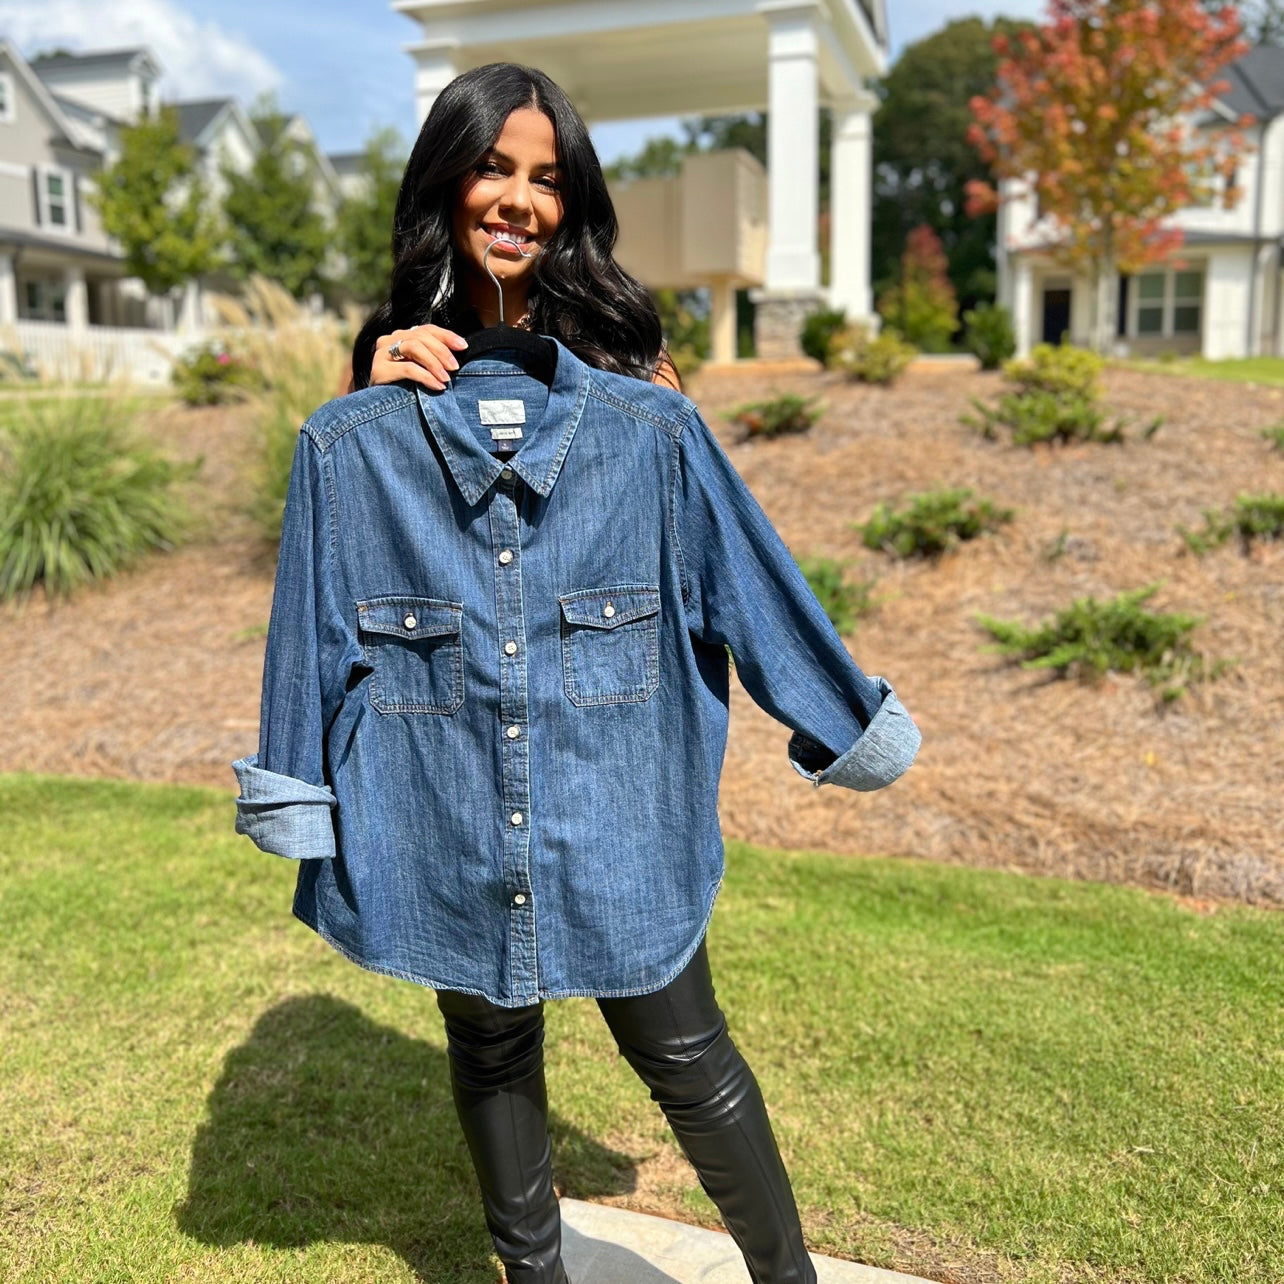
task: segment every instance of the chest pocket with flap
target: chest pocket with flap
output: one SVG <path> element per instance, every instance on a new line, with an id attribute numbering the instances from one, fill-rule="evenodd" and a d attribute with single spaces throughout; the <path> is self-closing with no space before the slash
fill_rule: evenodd
<path id="1" fill-rule="evenodd" d="M 578 706 L 647 701 L 658 687 L 660 593 L 658 587 L 627 585 L 596 589 L 587 589 L 559 595 L 564 686 L 568 698 Z"/>
<path id="2" fill-rule="evenodd" d="M 381 713 L 415 713 L 452 714 L 462 705 L 464 697 L 464 671 L 462 633 L 462 603 L 414 596 L 384 596 L 357 602 L 359 639 L 372 672 L 369 690 L 370 704 Z"/>

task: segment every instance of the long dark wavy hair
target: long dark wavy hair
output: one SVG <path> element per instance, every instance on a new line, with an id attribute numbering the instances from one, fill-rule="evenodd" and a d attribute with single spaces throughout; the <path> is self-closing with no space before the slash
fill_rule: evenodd
<path id="1" fill-rule="evenodd" d="M 453 213 L 461 185 L 493 147 L 511 111 L 528 107 L 541 111 L 553 123 L 563 205 L 562 220 L 537 259 L 530 295 L 531 329 L 555 337 L 590 366 L 650 380 L 662 348 L 662 331 L 657 311 L 646 289 L 613 260 L 619 227 L 599 161 L 584 122 L 564 92 L 544 72 L 517 64 L 493 63 L 462 73 L 448 84 L 435 101 L 412 149 L 398 194 L 392 233 L 393 264 L 388 299 L 375 309 L 353 343 L 353 387 L 368 387 L 377 336 L 426 322 L 467 330 L 477 324 L 461 286 L 453 237 Z"/>

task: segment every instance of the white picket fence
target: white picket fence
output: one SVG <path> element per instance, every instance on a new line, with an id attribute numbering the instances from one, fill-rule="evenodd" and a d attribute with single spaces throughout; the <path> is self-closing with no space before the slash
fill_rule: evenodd
<path id="1" fill-rule="evenodd" d="M 195 330 L 177 332 L 152 329 L 95 326 L 73 329 L 59 322 L 23 320 L 7 324 L 0 335 L 0 346 L 22 356 L 36 368 L 43 380 L 88 382 L 123 381 L 152 385 L 168 383 L 175 356 L 202 342 L 206 333 Z"/>

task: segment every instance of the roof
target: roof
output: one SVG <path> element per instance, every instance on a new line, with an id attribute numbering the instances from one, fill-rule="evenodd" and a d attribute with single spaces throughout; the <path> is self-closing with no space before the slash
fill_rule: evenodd
<path id="1" fill-rule="evenodd" d="M 328 159 L 335 172 L 341 176 L 346 176 L 359 173 L 365 154 L 362 150 L 352 152 L 337 152 L 328 153 Z"/>
<path id="2" fill-rule="evenodd" d="M 1260 120 L 1269 119 L 1284 112 L 1284 48 L 1263 44 L 1250 49 L 1247 53 L 1226 66 L 1220 77 L 1229 82 L 1229 87 L 1218 100 L 1235 116 L 1248 115 Z"/>
<path id="3" fill-rule="evenodd" d="M 0 245 L 19 248 L 28 247 L 55 251 L 59 256 L 87 260 L 102 267 L 111 266 L 122 267 L 123 255 L 82 245 L 72 238 L 31 233 L 4 227 L 0 232 Z"/>
<path id="4" fill-rule="evenodd" d="M 94 122 L 105 122 L 119 125 L 127 123 L 122 118 L 102 109 L 72 98 L 53 92 L 51 95 L 60 108 L 69 115 L 78 119 Z"/>
<path id="5" fill-rule="evenodd" d="M 147 58 L 159 71 L 159 65 L 150 50 L 144 46 L 86 52 L 60 52 L 38 56 L 28 61 L 35 71 L 68 67 L 91 68 L 126 68 L 140 57 Z"/>
<path id="6" fill-rule="evenodd" d="M 234 100 L 227 97 L 218 98 L 180 101 L 171 104 L 178 112 L 180 138 L 185 142 L 196 142 L 208 127 Z"/>
<path id="7" fill-rule="evenodd" d="M 88 136 L 84 125 L 60 106 L 49 89 L 18 51 L 6 38 L 0 35 L 0 56 L 6 60 L 24 82 L 35 99 L 53 125 L 72 147 L 85 151 L 101 154 L 101 148 Z"/>

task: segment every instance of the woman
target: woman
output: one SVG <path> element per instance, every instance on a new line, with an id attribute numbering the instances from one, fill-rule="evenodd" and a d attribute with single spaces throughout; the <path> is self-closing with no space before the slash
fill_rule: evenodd
<path id="1" fill-rule="evenodd" d="M 918 733 L 886 682 L 858 670 L 783 544 L 677 383 L 648 294 L 612 260 L 616 220 L 586 127 L 564 94 L 541 72 L 499 63 L 460 75 L 436 100 L 409 159 L 394 220 L 392 289 L 353 344 L 354 393 L 327 404 L 303 427 L 292 475 L 268 642 L 259 753 L 239 762 L 238 828 L 266 850 L 302 859 L 294 912 L 357 963 L 433 987 L 445 1022 L 455 1103 L 480 1184 L 487 1224 L 510 1281 L 564 1282 L 542 1060 L 543 1000 L 575 994 L 595 997 L 620 1050 L 650 1089 L 759 1284 L 814 1282 L 793 1196 L 756 1081 L 731 1039 L 715 998 L 703 939 L 723 869 L 715 799 L 726 734 L 728 650 L 750 695 L 792 729 L 789 762 L 807 780 L 867 791 L 891 782 L 915 757 Z M 459 364 L 469 333 L 499 321 L 499 296 L 487 264 L 503 287 L 503 314 L 554 340 L 557 369 L 546 387 L 515 352 Z"/>

